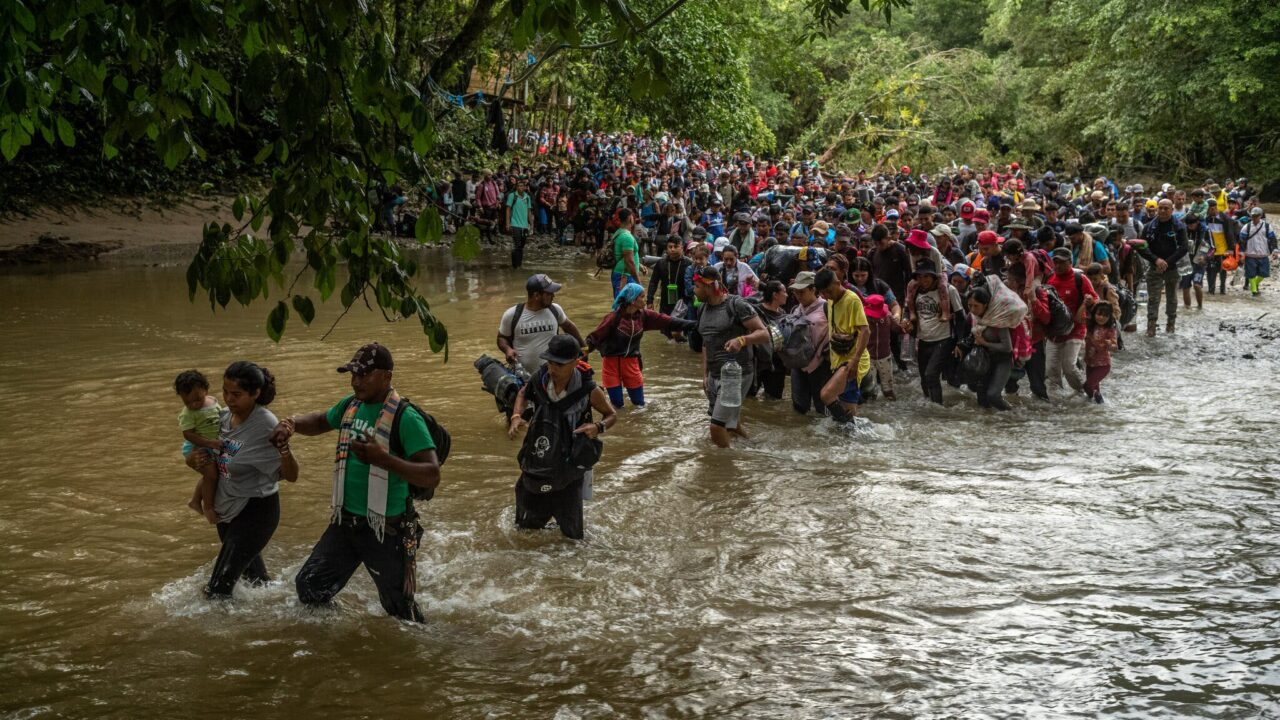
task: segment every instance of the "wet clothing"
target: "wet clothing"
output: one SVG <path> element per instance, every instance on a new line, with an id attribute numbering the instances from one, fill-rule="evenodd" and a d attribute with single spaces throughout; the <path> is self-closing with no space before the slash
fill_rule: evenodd
<path id="1" fill-rule="evenodd" d="M 732 295 L 727 295 L 720 304 L 704 303 L 696 327 L 702 339 L 704 352 L 707 356 L 707 372 L 718 379 L 722 365 L 732 356 L 744 370 L 744 374 L 752 365 L 752 349 L 747 347 L 731 355 L 724 348 L 730 340 L 748 334 L 745 323 L 756 316 L 755 310 L 747 301 Z"/>
<path id="2" fill-rule="evenodd" d="M 251 498 L 246 501 L 234 518 L 218 523 L 216 527 L 222 544 L 205 590 L 206 598 L 229 598 L 237 581 L 242 578 L 253 586 L 263 585 L 271 580 L 261 555 L 278 526 L 280 515 L 279 493 L 274 493 L 268 496 Z"/>
<path id="3" fill-rule="evenodd" d="M 400 515 L 388 517 L 383 538 L 379 540 L 365 517 L 344 511 L 339 522 L 329 524 L 295 578 L 295 586 L 300 601 L 307 605 L 329 604 L 345 586 L 358 567 L 363 563 L 377 589 L 380 603 L 389 616 L 421 623 L 425 619 L 412 593 L 406 587 L 407 576 L 412 567 L 406 556 L 403 545 L 406 532 L 420 532 L 415 518 L 411 520 Z M 405 520 L 416 529 L 406 531 Z"/>
<path id="4" fill-rule="evenodd" d="M 517 526 L 523 529 L 543 529 L 553 518 L 563 535 L 571 539 L 582 539 L 584 535 L 584 516 L 583 495 L 585 478 L 578 479 L 560 490 L 547 493 L 536 493 L 526 489 L 523 476 L 516 481 L 515 488 L 516 507 L 515 518 Z"/>

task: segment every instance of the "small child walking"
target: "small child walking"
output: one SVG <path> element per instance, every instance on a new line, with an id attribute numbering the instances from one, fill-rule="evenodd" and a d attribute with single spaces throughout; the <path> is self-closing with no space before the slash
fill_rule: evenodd
<path id="1" fill-rule="evenodd" d="M 868 295 L 864 302 L 864 311 L 868 321 L 870 332 L 867 348 L 883 395 L 888 400 L 896 400 L 893 376 L 893 360 L 891 350 L 891 325 L 893 321 L 889 316 L 889 309 L 882 294 Z"/>
<path id="2" fill-rule="evenodd" d="M 1111 351 L 1117 348 L 1117 324 L 1113 311 L 1113 306 L 1107 302 L 1096 302 L 1090 310 L 1085 347 L 1086 380 L 1083 387 L 1085 394 L 1099 404 L 1103 404 L 1103 398 L 1100 388 L 1101 381 L 1109 374 L 1111 367 Z"/>
<path id="3" fill-rule="evenodd" d="M 180 429 L 184 438 L 182 453 L 188 466 L 201 475 L 188 506 L 198 513 L 203 514 L 210 524 L 215 524 L 221 521 L 214 508 L 218 471 L 216 462 L 222 447 L 219 434 L 223 409 L 216 399 L 209 394 L 209 382 L 203 374 L 195 370 L 188 370 L 179 374 L 173 383 L 175 391 L 185 406 L 178 416 Z"/>

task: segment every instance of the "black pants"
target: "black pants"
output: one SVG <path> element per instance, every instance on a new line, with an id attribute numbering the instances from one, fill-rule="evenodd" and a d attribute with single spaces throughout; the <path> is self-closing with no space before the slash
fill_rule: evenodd
<path id="1" fill-rule="evenodd" d="M 1215 256 L 1208 257 L 1206 270 L 1207 274 L 1207 287 L 1210 294 L 1215 294 L 1215 281 L 1217 281 L 1219 289 L 1217 292 L 1221 294 L 1225 294 L 1228 273 L 1222 269 L 1222 262 L 1225 256 Z"/>
<path id="2" fill-rule="evenodd" d="M 1045 378 L 1046 366 L 1045 341 L 1042 340 L 1034 345 L 1034 353 L 1025 363 L 1024 368 L 1031 391 L 1035 397 L 1045 400 L 1049 399 Z M 1017 394 L 1019 384 L 1016 379 L 1010 379 L 1006 385 L 1006 392 L 1010 394 Z"/>
<path id="3" fill-rule="evenodd" d="M 546 493 L 538 493 L 530 491 L 523 486 L 523 476 L 515 483 L 515 496 L 516 504 L 515 517 L 517 526 L 526 529 L 543 529 L 551 519 L 555 519 L 563 535 L 572 539 L 582 539 L 584 530 L 582 488 L 584 479 L 580 479 L 557 491 Z"/>
<path id="4" fill-rule="evenodd" d="M 512 246 L 511 259 L 512 267 L 516 269 L 520 268 L 523 262 L 524 252 L 528 231 L 524 229 L 512 227 L 510 231 L 512 238 Z"/>
<path id="5" fill-rule="evenodd" d="M 949 338 L 944 340 L 934 341 L 917 341 L 917 365 L 920 370 L 920 378 L 923 395 L 931 401 L 938 404 L 943 404 L 942 374 L 954 345 Z"/>
<path id="6" fill-rule="evenodd" d="M 812 407 L 820 417 L 826 414 L 820 395 L 821 391 L 832 375 L 828 355 L 813 372 L 807 373 L 797 369 L 791 371 L 792 385 L 792 404 L 797 413 L 807 414 Z"/>
<path id="7" fill-rule="evenodd" d="M 380 603 L 389 616 L 422 623 L 424 617 L 412 594 L 404 592 L 407 562 L 399 533 L 396 528 L 399 518 L 387 518 L 384 538 L 380 543 L 365 520 L 343 512 L 343 523 L 329 525 L 295 578 L 295 584 L 299 600 L 306 605 L 320 605 L 330 603 L 345 586 L 359 565 L 363 563 L 378 591 Z"/>
<path id="8" fill-rule="evenodd" d="M 758 389 L 762 389 L 768 398 L 778 400 L 782 398 L 789 371 L 782 366 L 775 354 L 772 358 L 772 365 L 768 371 L 757 374 L 756 382 Z"/>
<path id="9" fill-rule="evenodd" d="M 1008 382 L 1012 367 L 1012 355 L 1007 353 L 991 353 L 991 368 L 986 377 L 980 381 L 970 384 L 976 394 L 979 405 L 984 408 L 994 408 L 998 410 L 1007 410 L 1011 408 L 1003 398 L 1002 394 Z"/>
<path id="10" fill-rule="evenodd" d="M 245 507 L 231 521 L 219 523 L 216 527 L 222 545 L 205 591 L 207 598 L 230 598 L 235 583 L 241 578 L 254 585 L 266 584 L 270 579 L 260 554 L 269 542 L 279 524 L 280 506 L 278 492 L 269 496 L 249 499 Z"/>

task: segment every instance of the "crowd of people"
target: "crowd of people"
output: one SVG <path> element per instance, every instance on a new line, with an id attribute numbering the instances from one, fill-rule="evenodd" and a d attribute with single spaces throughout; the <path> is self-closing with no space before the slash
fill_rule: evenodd
<path id="1" fill-rule="evenodd" d="M 1277 250 L 1276 237 L 1247 179 L 1183 188 L 1120 187 L 1107 178 L 1061 180 L 1051 171 L 1030 180 L 1017 163 L 977 170 L 964 166 L 930 176 L 905 166 L 890 174 L 826 172 L 814 161 L 761 160 L 743 153 L 720 157 L 674 138 L 584 135 L 557 139 L 538 168 L 509 167 L 433 187 L 430 196 L 452 218 L 513 236 L 512 267 L 521 266 L 528 238 L 540 232 L 589 252 L 609 275 L 610 310 L 584 335 L 555 298 L 562 286 L 543 272 L 527 278 L 525 297 L 500 316 L 495 347 L 506 363 L 476 361 L 486 387 L 507 413 L 509 438 L 522 438 L 516 457 L 515 519 L 519 528 L 542 529 L 552 520 L 570 539 L 584 537 L 583 509 L 606 434 L 626 404 L 645 406 L 642 338 L 651 330 L 698 356 L 710 441 L 722 448 L 747 435 L 742 413 L 750 397 L 788 399 L 796 413 L 850 426 L 866 402 L 897 402 L 913 373 L 926 400 L 943 404 L 947 386 L 972 392 L 978 412 L 1007 410 L 1024 385 L 1041 402 L 1065 393 L 1102 404 L 1104 380 L 1146 300 L 1146 334 L 1156 336 L 1163 304 L 1166 333 L 1176 333 L 1178 310 L 1202 302 L 1239 284 L 1256 298 Z M 394 389 L 391 351 L 372 342 L 337 370 L 350 374 L 351 391 L 325 411 L 278 419 L 266 409 L 276 393 L 271 372 L 251 362 L 235 362 L 222 375 L 222 405 L 211 397 L 208 379 L 192 370 L 175 379 L 187 464 L 201 476 L 188 504 L 216 525 L 223 544 L 205 592 L 211 597 L 228 597 L 238 579 L 261 584 L 269 576 L 260 555 L 279 522 L 278 482 L 299 477 L 290 438 L 337 432 L 330 523 L 294 580 L 299 599 L 308 606 L 330 603 L 362 563 L 368 568 L 387 614 L 410 620 L 423 619 L 414 597 L 416 553 L 422 530 L 413 500 L 429 499 L 438 485 L 450 438 L 439 422 Z"/>

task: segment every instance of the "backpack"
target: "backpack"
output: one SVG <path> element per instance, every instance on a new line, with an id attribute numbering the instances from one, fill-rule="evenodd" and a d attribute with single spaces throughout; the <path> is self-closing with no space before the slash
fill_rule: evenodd
<path id="1" fill-rule="evenodd" d="M 811 323 L 804 314 L 793 313 L 782 316 L 776 324 L 782 338 L 781 347 L 776 349 L 781 364 L 788 369 L 802 369 L 811 363 L 817 350 L 812 341 L 810 330 Z"/>
<path id="2" fill-rule="evenodd" d="M 517 459 L 522 472 L 521 481 L 524 487 L 531 492 L 543 494 L 561 490 L 582 478 L 599 459 L 603 448 L 603 442 L 575 432 L 567 421 L 563 410 L 570 408 L 592 392 L 597 385 L 584 376 L 582 386 L 558 401 L 552 401 L 546 391 L 545 384 L 547 376 L 545 371 L 527 386 L 535 403 L 535 409 L 526 435 Z M 590 420 L 591 414 L 589 408 L 585 417 Z"/>
<path id="3" fill-rule="evenodd" d="M 1053 275 L 1054 270 L 1051 259 L 1047 251 L 1041 248 L 1039 248 L 1031 251 L 1037 262 L 1040 272 L 1040 277 L 1042 280 Z M 1030 283 L 1032 279 L 1028 278 L 1026 282 Z"/>
<path id="4" fill-rule="evenodd" d="M 1069 309 L 1052 286 L 1044 285 L 1050 317 L 1045 334 L 1051 338 L 1066 336 L 1073 332 L 1075 324 Z"/>
<path id="5" fill-rule="evenodd" d="M 773 357 L 775 350 L 781 343 L 781 332 L 778 324 L 767 317 L 760 308 L 760 301 L 757 296 L 743 301 L 751 305 L 756 314 L 761 320 L 770 335 L 771 342 L 751 346 L 752 356 L 755 362 L 755 371 L 758 378 L 760 374 L 771 372 L 773 368 Z"/>
<path id="6" fill-rule="evenodd" d="M 616 253 L 615 247 L 617 236 L 616 230 L 611 237 L 597 253 L 596 258 L 596 263 L 598 268 L 611 270 L 616 266 L 618 259 Z"/>

